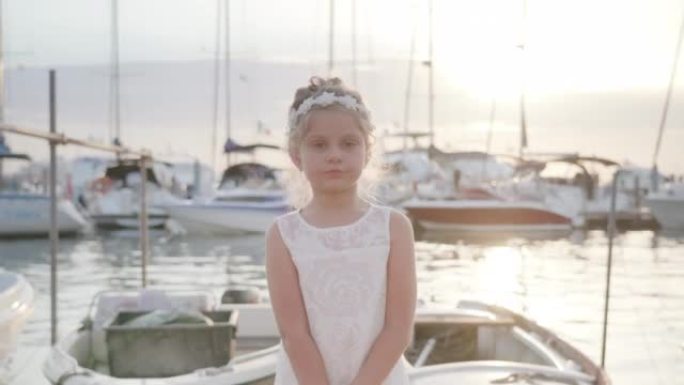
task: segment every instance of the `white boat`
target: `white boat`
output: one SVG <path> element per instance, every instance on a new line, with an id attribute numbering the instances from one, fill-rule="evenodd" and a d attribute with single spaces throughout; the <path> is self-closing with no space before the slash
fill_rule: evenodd
<path id="1" fill-rule="evenodd" d="M 517 314 L 501 308 L 476 302 L 463 301 L 454 309 L 418 309 L 412 343 L 404 355 L 412 367 L 409 371 L 412 383 L 473 383 L 465 380 L 486 378 L 490 380 L 520 375 L 544 380 L 546 384 L 608 385 L 609 381 L 605 372 L 578 350 L 551 332 Z M 189 385 L 272 384 L 277 360 L 281 350 L 277 328 L 270 306 L 262 303 L 246 304 L 217 304 L 213 309 L 238 311 L 235 357 L 222 366 L 198 369 L 189 373 L 167 378 L 117 378 L 109 375 L 107 342 L 103 325 L 119 310 L 166 308 L 170 306 L 188 309 L 212 309 L 211 296 L 199 294 L 163 294 L 107 293 L 100 296 L 95 306 L 97 310 L 83 327 L 54 346 L 44 366 L 44 374 L 53 385 L 157 385 L 180 384 Z M 436 382 L 425 382 L 432 377 Z"/>
<path id="2" fill-rule="evenodd" d="M 12 153 L 5 143 L 4 136 L 0 135 L 0 236 L 4 237 L 15 236 L 39 236 L 48 234 L 50 229 L 50 197 L 43 193 L 33 190 L 18 176 L 11 177 L 3 176 L 3 168 L 8 160 L 17 160 L 30 163 L 30 156 L 23 154 Z M 60 197 L 57 204 L 57 229 L 60 234 L 66 234 L 78 232 L 86 225 L 86 221 L 70 201 Z"/>
<path id="3" fill-rule="evenodd" d="M 26 281 L 24 277 L 18 274 L 0 270 L 0 383 L 8 383 L 18 373 L 13 362 L 13 353 L 15 353 L 17 338 L 33 309 L 34 292 L 30 284 Z"/>
<path id="4" fill-rule="evenodd" d="M 0 236 L 4 237 L 15 236 L 39 236 L 48 234 L 50 229 L 50 198 L 43 194 L 20 192 L 16 193 L 6 192 L 0 192 Z M 87 225 L 86 221 L 70 201 L 61 198 L 57 205 L 57 226 L 59 234 L 70 234 L 77 233 Z"/>
<path id="5" fill-rule="evenodd" d="M 49 382 L 56 385 L 158 385 L 179 384 L 190 385 L 194 384 L 211 385 L 258 384 L 272 383 L 279 346 L 279 338 L 270 307 L 262 304 L 243 304 L 217 305 L 211 294 L 201 292 L 177 293 L 149 290 L 140 292 L 106 292 L 97 296 L 92 307 L 95 311 L 90 314 L 83 327 L 73 332 L 56 344 L 51 350 L 42 370 Z M 156 310 L 157 309 L 176 309 L 202 311 L 215 310 L 237 310 L 239 315 L 234 347 L 234 357 L 222 366 L 202 368 L 170 377 L 120 378 L 111 375 L 109 355 L 105 327 L 110 319 L 120 311 Z M 150 346 L 150 352 L 155 355 L 154 346 Z"/>
<path id="6" fill-rule="evenodd" d="M 98 228 L 116 229 L 139 228 L 140 190 L 141 177 L 137 160 L 119 160 L 113 165 L 107 168 L 104 175 L 92 182 L 89 190 L 85 195 L 84 201 L 90 216 Z M 163 227 L 168 219 L 168 213 L 160 206 L 181 201 L 180 196 L 184 195 L 183 188 L 170 172 L 165 165 L 154 163 L 147 169 L 146 188 L 148 211 L 148 227 L 153 228 Z"/>
<path id="7" fill-rule="evenodd" d="M 225 171 L 218 191 L 210 198 L 198 198 L 170 204 L 162 205 L 169 216 L 187 232 L 194 233 L 228 234 L 254 232 L 265 232 L 277 216 L 281 215 L 290 210 L 285 191 L 279 186 L 273 170 L 263 165 L 255 163 L 240 163 L 230 167 Z"/>
<path id="8" fill-rule="evenodd" d="M 651 212 L 661 227 L 668 230 L 684 230 L 684 182 L 667 186 L 656 192 L 649 194 L 646 199 L 646 205 L 650 208 Z"/>

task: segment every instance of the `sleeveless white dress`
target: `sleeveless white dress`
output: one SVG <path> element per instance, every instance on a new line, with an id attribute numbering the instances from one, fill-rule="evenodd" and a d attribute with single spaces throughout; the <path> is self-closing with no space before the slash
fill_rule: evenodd
<path id="1" fill-rule="evenodd" d="M 391 209 L 371 204 L 363 216 L 350 225 L 322 228 L 315 227 L 306 222 L 298 211 L 285 214 L 276 220 L 281 236 L 289 251 L 298 272 L 300 287 L 312 335 L 323 358 L 330 385 L 349 385 L 357 374 L 384 324 L 386 297 L 386 271 L 390 245 L 389 217 Z M 287 355 L 281 346 L 276 369 L 275 385 L 297 385 L 297 380 Z M 409 385 L 407 371 L 410 365 L 402 356 L 381 385 Z"/>

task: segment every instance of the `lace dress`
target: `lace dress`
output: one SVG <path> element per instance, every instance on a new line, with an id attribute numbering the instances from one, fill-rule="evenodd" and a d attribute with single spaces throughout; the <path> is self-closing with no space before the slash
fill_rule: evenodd
<path id="1" fill-rule="evenodd" d="M 389 253 L 389 226 L 390 208 L 370 205 L 365 214 L 351 225 L 326 228 L 315 227 L 306 222 L 298 211 L 289 213 L 278 218 L 276 222 L 298 272 L 300 287 L 312 335 L 323 358 L 330 385 L 349 385 L 357 374 L 384 324 L 386 289 L 386 269 Z M 285 351 L 280 349 L 276 371 L 275 385 L 297 385 L 297 380 Z M 407 369 L 410 365 L 402 356 L 381 385 L 408 385 Z"/>

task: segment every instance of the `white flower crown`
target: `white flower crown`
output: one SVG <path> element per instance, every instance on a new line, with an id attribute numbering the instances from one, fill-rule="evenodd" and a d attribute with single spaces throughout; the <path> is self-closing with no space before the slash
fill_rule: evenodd
<path id="1" fill-rule="evenodd" d="M 323 107 L 335 104 L 339 104 L 347 109 L 359 112 L 368 116 L 368 112 L 366 108 L 356 100 L 357 99 L 350 95 L 339 96 L 333 92 L 327 91 L 306 99 L 299 105 L 297 109 L 291 109 L 289 115 L 288 124 L 290 130 L 294 129 L 299 118 L 307 113 L 315 106 L 321 106 Z"/>

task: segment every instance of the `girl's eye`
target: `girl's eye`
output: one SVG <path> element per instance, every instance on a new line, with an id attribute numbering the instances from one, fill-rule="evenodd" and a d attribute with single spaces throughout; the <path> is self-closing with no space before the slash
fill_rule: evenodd
<path id="1" fill-rule="evenodd" d="M 358 143 L 358 142 L 354 140 L 349 140 L 351 141 L 346 141 L 344 142 L 344 146 L 349 147 L 353 147 L 357 145 Z"/>
<path id="2" fill-rule="evenodd" d="M 311 143 L 311 145 L 315 148 L 320 149 L 325 147 L 325 142 L 321 141 L 316 141 Z"/>

